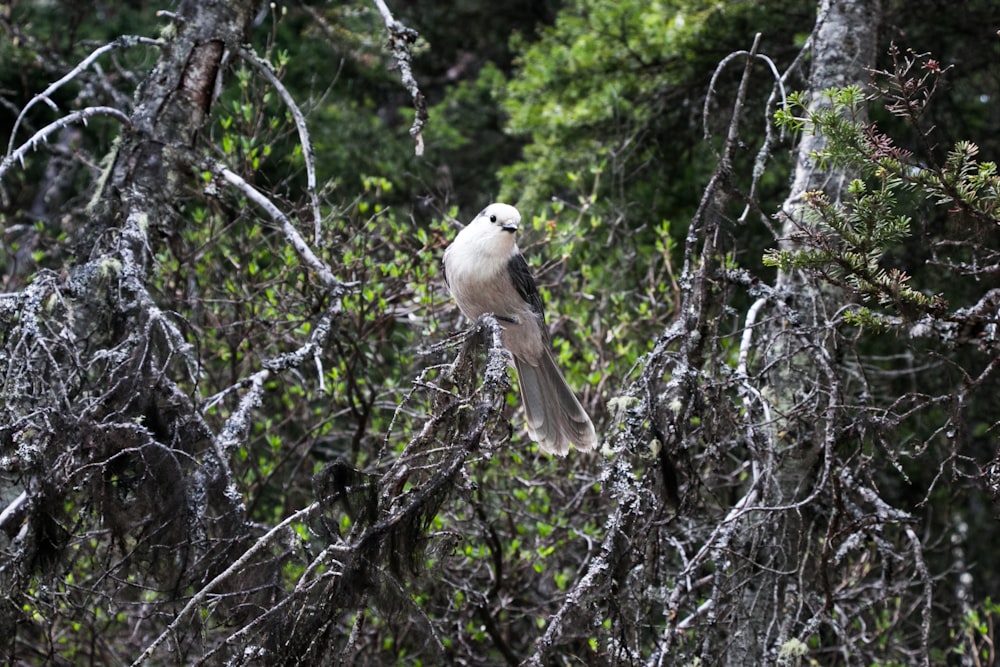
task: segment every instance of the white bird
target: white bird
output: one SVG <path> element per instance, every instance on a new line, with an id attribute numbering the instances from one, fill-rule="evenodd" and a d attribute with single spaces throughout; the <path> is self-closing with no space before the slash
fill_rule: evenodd
<path id="1" fill-rule="evenodd" d="M 583 451 L 597 448 L 597 436 L 591 420 L 567 384 L 554 360 L 545 323 L 542 300 L 527 264 L 516 245 L 515 236 L 522 218 L 515 207 L 493 202 L 461 230 L 444 254 L 445 277 L 452 295 L 463 314 L 473 320 L 486 313 L 493 313 L 502 328 L 502 344 L 512 355 L 517 372 L 528 434 L 546 452 L 561 456 L 567 455 L 570 443 Z"/>

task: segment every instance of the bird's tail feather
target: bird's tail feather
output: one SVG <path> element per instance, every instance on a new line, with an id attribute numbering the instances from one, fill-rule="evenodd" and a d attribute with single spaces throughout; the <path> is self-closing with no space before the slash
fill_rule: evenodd
<path id="1" fill-rule="evenodd" d="M 527 429 L 530 438 L 538 443 L 542 450 L 562 457 L 567 454 L 570 442 L 580 450 L 591 450 L 597 447 L 597 436 L 592 422 L 563 377 L 550 353 L 546 350 L 537 366 L 515 356 L 515 366 L 518 372 L 520 390 L 525 411 Z"/>

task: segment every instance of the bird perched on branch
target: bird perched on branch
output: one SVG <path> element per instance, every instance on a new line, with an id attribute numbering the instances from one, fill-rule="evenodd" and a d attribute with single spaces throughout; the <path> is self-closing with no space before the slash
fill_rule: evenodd
<path id="1" fill-rule="evenodd" d="M 561 456 L 566 454 L 571 443 L 581 450 L 591 450 L 597 447 L 597 437 L 591 420 L 567 384 L 554 360 L 545 323 L 542 300 L 528 266 L 514 239 L 521 220 L 518 210 L 508 204 L 492 203 L 481 212 L 462 230 L 444 252 L 445 277 L 452 295 L 463 314 L 472 320 L 491 312 L 501 325 L 503 346 L 512 354 L 525 411 L 528 436 L 546 452 Z"/>

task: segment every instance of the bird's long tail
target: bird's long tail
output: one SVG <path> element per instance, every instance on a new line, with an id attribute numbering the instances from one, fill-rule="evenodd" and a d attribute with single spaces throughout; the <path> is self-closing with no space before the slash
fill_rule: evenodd
<path id="1" fill-rule="evenodd" d="M 530 438 L 538 443 L 543 451 L 560 456 L 567 454 L 570 443 L 582 450 L 591 450 L 597 447 L 597 436 L 592 422 L 566 382 L 550 353 L 546 351 L 542 356 L 538 365 L 533 365 L 522 359 L 515 357 L 515 364 L 518 374 L 522 402 L 525 409 L 527 430 Z"/>

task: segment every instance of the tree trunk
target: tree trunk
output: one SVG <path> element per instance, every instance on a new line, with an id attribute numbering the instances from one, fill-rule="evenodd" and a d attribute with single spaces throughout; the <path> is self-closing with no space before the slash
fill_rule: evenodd
<path id="1" fill-rule="evenodd" d="M 165 590 L 179 591 L 199 576 L 182 544 L 190 545 L 208 520 L 205 506 L 215 503 L 211 516 L 242 524 L 238 495 L 228 494 L 228 463 L 214 453 L 211 436 L 183 387 L 196 382 L 197 363 L 184 351 L 189 345 L 171 317 L 160 310 L 147 290 L 148 264 L 161 243 L 187 224 L 178 206 L 197 177 L 192 162 L 196 139 L 207 119 L 227 53 L 244 43 L 254 3 L 249 0 L 185 0 L 162 37 L 158 61 L 135 94 L 134 106 L 86 214 L 87 223 L 77 240 L 77 260 L 66 276 L 43 270 L 32 280 L 17 327 L 6 333 L 11 345 L 21 351 L 7 366 L 7 414 L 22 415 L 10 429 L 18 450 L 18 474 L 24 485 L 16 508 L 28 517 L 10 552 L 19 567 L 0 570 L 5 609 L 19 609 L 17 581 L 28 581 L 32 572 L 58 563 L 70 537 L 63 527 L 96 510 L 115 541 L 130 545 L 132 562 L 140 562 Z M 0 612 L 0 636 L 16 636 L 15 615 Z M 197 489 L 203 507 L 191 507 L 185 490 Z"/>
<path id="2" fill-rule="evenodd" d="M 827 333 L 834 311 L 846 301 L 843 292 L 799 270 L 780 273 L 776 283 L 778 298 L 801 318 L 791 322 L 783 312 L 776 315 L 773 328 L 761 337 L 767 344 L 761 363 L 767 370 L 765 389 L 772 419 L 769 448 L 756 456 L 753 479 L 759 504 L 786 510 L 763 513 L 747 523 L 743 539 L 751 565 L 741 607 L 745 618 L 737 621 L 726 663 L 731 666 L 774 664 L 786 642 L 791 638 L 786 622 L 799 602 L 798 573 L 810 571 L 817 539 L 805 510 L 795 505 L 810 496 L 824 451 L 837 437 L 838 376 L 832 336 Z M 874 65 L 881 6 L 880 0 L 821 0 L 813 35 L 811 69 L 808 85 L 811 105 L 825 104 L 822 91 L 867 83 L 866 68 Z M 807 192 L 821 191 L 835 203 L 841 200 L 853 175 L 841 169 L 821 169 L 810 156 L 825 145 L 824 136 L 805 133 L 800 142 L 790 193 L 783 206 L 782 249 L 795 249 L 795 238 L 810 224 L 804 217 L 804 197 Z"/>

